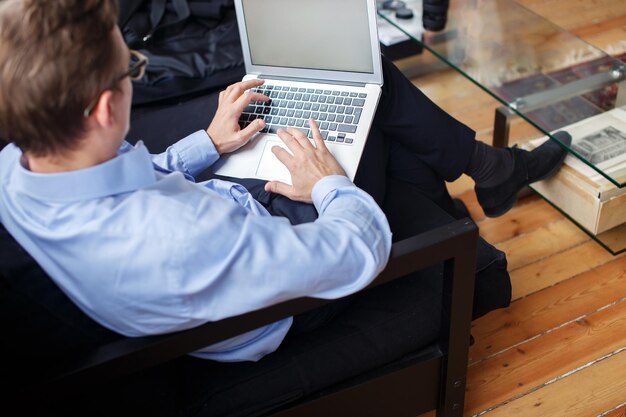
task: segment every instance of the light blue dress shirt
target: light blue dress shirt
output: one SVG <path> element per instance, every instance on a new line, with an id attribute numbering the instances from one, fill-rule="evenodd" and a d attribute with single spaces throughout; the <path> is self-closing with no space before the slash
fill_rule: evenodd
<path id="1" fill-rule="evenodd" d="M 125 142 L 116 158 L 88 169 L 48 174 L 33 173 L 23 166 L 20 149 L 10 143 L 0 154 L 0 221 L 79 308 L 101 325 L 126 336 L 154 335 L 181 330 L 302 296 L 333 299 L 356 291 L 367 285 L 387 263 L 391 245 L 391 235 L 386 218 L 371 197 L 341 176 L 325 177 L 314 186 L 312 198 L 320 217 L 315 222 L 293 226 L 284 218 L 271 216 L 241 185 L 215 180 L 197 184 L 190 180 L 217 160 L 219 156 L 205 131 L 199 131 L 173 145 L 160 155 L 152 156 L 141 142 L 134 147 Z M 201 350 L 194 355 L 221 361 L 257 360 L 276 349 L 291 326 L 292 319 L 288 318 Z"/>

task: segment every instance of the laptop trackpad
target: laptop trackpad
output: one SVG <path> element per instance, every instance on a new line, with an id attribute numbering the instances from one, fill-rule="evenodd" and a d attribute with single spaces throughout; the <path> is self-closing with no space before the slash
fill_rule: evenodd
<path id="1" fill-rule="evenodd" d="M 265 144 L 262 156 L 256 173 L 257 177 L 269 180 L 276 180 L 291 184 L 291 176 L 288 170 L 282 162 L 276 157 L 272 151 L 272 147 L 279 146 L 290 152 L 284 142 L 280 141 L 273 141 L 269 140 Z"/>

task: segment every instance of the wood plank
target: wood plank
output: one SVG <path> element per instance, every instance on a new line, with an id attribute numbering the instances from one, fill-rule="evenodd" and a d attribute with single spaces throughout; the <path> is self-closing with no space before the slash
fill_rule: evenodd
<path id="1" fill-rule="evenodd" d="M 556 284 L 560 282 L 609 262 L 616 258 L 594 241 L 590 240 L 563 252 L 554 254 L 548 257 L 510 272 L 513 290 L 512 299 L 515 300 Z"/>
<path id="2" fill-rule="evenodd" d="M 626 351 L 623 351 L 583 369 L 511 402 L 498 407 L 488 413 L 488 417 L 508 417 L 513 416 L 536 417 L 586 417 L 595 416 L 623 402 L 626 391 Z"/>
<path id="3" fill-rule="evenodd" d="M 616 252 L 626 249 L 626 223 L 621 225 L 607 231 L 603 232 L 597 236 L 602 243 L 613 251 Z"/>
<path id="4" fill-rule="evenodd" d="M 566 373 L 626 346 L 626 300 L 616 305 L 564 326 L 529 342 L 484 361 L 469 368 L 465 412 L 471 414 L 484 410 L 492 404 L 502 403 L 524 393 Z"/>
<path id="5" fill-rule="evenodd" d="M 485 96 L 489 97 L 484 91 L 458 72 L 449 68 L 445 70 L 417 77 L 411 79 L 412 83 L 430 98 L 435 97 L 439 99 L 445 99 L 451 97 L 471 97 L 475 96 L 483 100 Z M 434 56 L 430 52 L 426 51 L 422 57 Z"/>
<path id="6" fill-rule="evenodd" d="M 613 29 L 609 31 L 598 33 L 584 38 L 591 44 L 598 47 L 603 50 L 608 54 L 615 56 L 626 52 L 626 42 L 623 41 L 626 39 L 626 26 Z"/>
<path id="7" fill-rule="evenodd" d="M 626 402 L 619 407 L 620 408 L 615 408 L 615 409 L 603 415 L 603 417 L 626 417 Z"/>
<path id="8" fill-rule="evenodd" d="M 453 197 L 458 198 L 465 194 L 473 194 L 475 201 L 474 185 L 474 181 L 467 175 L 463 174 L 460 178 L 453 182 L 446 183 L 446 186 L 450 195 Z M 484 215 L 481 208 L 480 213 L 481 219 Z"/>
<path id="9" fill-rule="evenodd" d="M 592 1 L 586 0 L 516 0 L 521 4 L 565 29 L 574 32 L 579 28 L 588 26 L 589 23 L 602 24 L 600 22 L 611 21 L 614 17 L 626 15 L 626 3 L 622 1 L 610 0 L 596 0 Z"/>
<path id="10" fill-rule="evenodd" d="M 520 201 L 509 212 L 502 216 L 484 221 L 479 224 L 480 233 L 486 240 L 494 245 L 534 231 L 540 228 L 563 218 L 559 212 L 543 200 L 539 199 Z"/>
<path id="11" fill-rule="evenodd" d="M 478 223 L 486 218 L 484 212 L 478 202 L 475 193 L 473 189 L 455 197 L 461 199 L 466 206 L 469 212 L 471 217 L 474 221 Z"/>
<path id="12" fill-rule="evenodd" d="M 617 29 L 623 30 L 626 25 L 626 10 L 624 13 L 610 18 L 599 20 L 590 20 L 587 24 L 583 22 L 583 26 L 579 25 L 571 32 L 579 37 L 585 39 L 612 32 Z M 622 40 L 625 38 L 616 38 L 616 40 Z"/>
<path id="13" fill-rule="evenodd" d="M 529 339 L 586 314 L 621 299 L 626 293 L 626 257 L 622 257 L 590 271 L 516 301 L 508 308 L 494 311 L 473 322 L 472 333 L 477 342 L 470 348 L 470 361 L 475 362 Z"/>
<path id="14" fill-rule="evenodd" d="M 489 127 L 478 131 L 476 131 L 476 139 L 481 141 L 487 144 L 492 145 L 493 143 L 493 127 Z"/>
<path id="15" fill-rule="evenodd" d="M 626 2 L 611 0 L 599 0 L 591 2 L 586 0 L 517 0 L 519 3 L 576 35 L 592 45 L 603 50 L 609 54 L 614 55 L 626 51 L 626 25 L 624 21 L 626 17 Z M 561 13 L 566 9 L 568 13 Z"/>
<path id="16" fill-rule="evenodd" d="M 530 264 L 546 257 L 553 253 L 557 253 L 578 245 L 590 239 L 585 233 L 568 220 L 567 219 L 557 220 L 531 232 L 495 245 L 499 249 L 506 253 L 509 265 L 509 272 Z"/>

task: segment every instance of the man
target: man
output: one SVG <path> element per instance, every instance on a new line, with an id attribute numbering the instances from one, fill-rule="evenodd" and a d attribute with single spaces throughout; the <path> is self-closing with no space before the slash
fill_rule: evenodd
<path id="1" fill-rule="evenodd" d="M 278 133 L 291 152 L 278 147 L 273 150 L 292 175 L 293 187 L 277 182 L 243 181 L 255 195 L 239 184 L 218 180 L 195 184 L 193 178 L 225 153 L 237 150 L 264 126 L 260 119 L 240 131 L 237 116 L 253 100 L 268 100 L 264 95 L 245 92 L 262 81 L 239 82 L 220 93 L 218 110 L 206 131 L 199 131 L 171 146 L 163 155 L 151 156 L 140 142 L 134 147 L 123 141 L 128 131 L 132 87 L 130 79 L 140 77 L 146 62 L 139 54 L 128 50 L 115 23 L 117 10 L 114 0 L 6 0 L 0 3 L 0 132 L 12 141 L 0 154 L 0 221 L 68 296 L 91 318 L 109 329 L 127 336 L 167 333 L 301 296 L 339 298 L 365 287 L 386 264 L 391 243 L 391 228 L 377 203 L 390 199 L 399 207 L 410 199 L 413 218 L 392 220 L 395 210 L 388 211 L 397 238 L 448 221 L 456 211 L 443 183 L 466 172 L 476 180 L 479 200 L 488 214 L 500 215 L 512 206 L 519 188 L 556 170 L 565 152 L 551 142 L 530 154 L 519 150 L 496 150 L 475 141 L 473 132 L 441 111 L 409 84 L 389 62 L 385 61 L 385 84 L 381 102 L 356 181 L 367 193 L 352 184 L 324 145 L 313 120 L 314 144 L 295 128 Z M 286 319 L 199 351 L 196 356 L 225 362 L 257 361 L 277 349 L 288 335 L 319 327 L 352 305 L 340 302 L 336 306 L 302 317 Z M 504 255 L 481 240 L 477 272 L 476 316 L 507 304 L 510 290 Z M 399 341 L 383 347 L 390 352 L 374 358 L 385 361 L 409 352 L 415 341 L 398 328 Z M 345 373 L 356 372 L 372 360 L 368 356 Z M 428 116 L 429 124 L 416 123 L 415 110 Z M 387 174 L 411 185 L 388 185 Z M 411 304 L 388 301 L 397 309 Z M 285 213 L 290 219 L 269 215 Z"/>

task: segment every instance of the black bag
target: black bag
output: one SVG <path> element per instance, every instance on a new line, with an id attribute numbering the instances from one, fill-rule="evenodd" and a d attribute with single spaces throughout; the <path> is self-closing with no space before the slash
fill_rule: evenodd
<path id="1" fill-rule="evenodd" d="M 233 1 L 229 0 L 121 0 L 119 24 L 126 42 L 130 48 L 138 50 L 150 58 L 144 79 L 134 82 L 133 106 L 162 101 L 173 101 L 209 93 L 241 80 L 244 74 L 243 60 Z"/>

